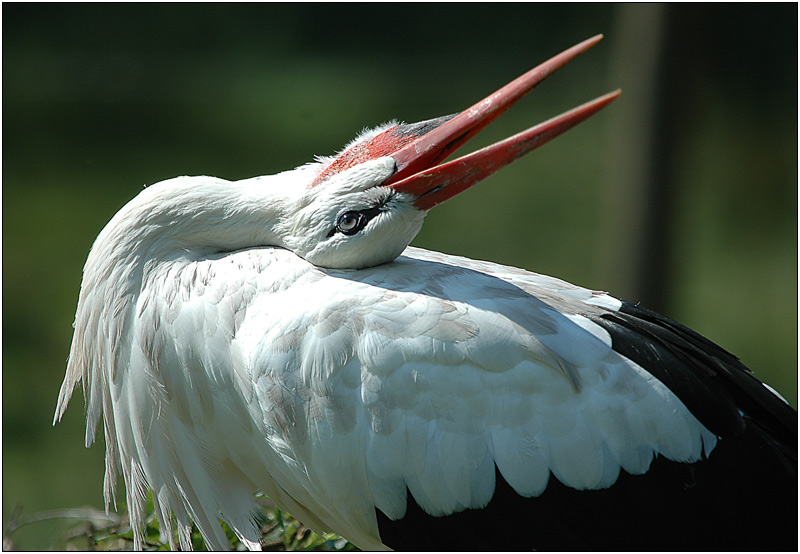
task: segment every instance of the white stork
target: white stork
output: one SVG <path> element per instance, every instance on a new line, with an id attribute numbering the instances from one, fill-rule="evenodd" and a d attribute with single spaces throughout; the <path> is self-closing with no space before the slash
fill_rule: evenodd
<path id="1" fill-rule="evenodd" d="M 213 549 L 229 546 L 217 520 L 225 521 L 249 548 L 259 548 L 258 509 L 253 492 L 260 491 L 313 529 L 336 531 L 363 549 L 458 549 L 765 550 L 797 548 L 797 413 L 728 352 L 674 321 L 611 296 L 523 270 L 408 247 L 429 210 L 604 107 L 619 94 L 612 93 L 449 164 L 442 161 L 540 81 L 601 39 L 596 36 L 558 55 L 461 113 L 416 124 L 389 124 L 360 135 L 338 155 L 276 175 L 231 182 L 211 177 L 180 177 L 149 186 L 121 209 L 98 235 L 85 265 L 68 365 L 54 420 L 60 419 L 79 381 L 87 403 L 86 445 L 90 445 L 102 416 L 106 448 L 105 499 L 114 503 L 116 475 L 123 474 L 136 548 L 142 548 L 143 503 L 150 488 L 166 541 L 187 550 L 192 521 Z"/>

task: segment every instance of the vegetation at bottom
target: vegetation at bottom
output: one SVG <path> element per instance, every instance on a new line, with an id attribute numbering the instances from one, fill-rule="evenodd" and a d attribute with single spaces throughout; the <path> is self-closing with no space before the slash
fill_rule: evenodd
<path id="1" fill-rule="evenodd" d="M 15 532 L 21 528 L 55 520 L 68 522 L 65 529 L 50 547 L 55 550 L 116 551 L 132 550 L 133 544 L 133 532 L 130 526 L 127 511 L 122 504 L 118 513 L 109 513 L 91 508 L 80 508 L 65 510 L 56 510 L 27 514 L 18 506 L 10 516 L 3 533 L 3 551 L 15 550 Z M 317 534 L 289 514 L 272 505 L 267 499 L 262 497 L 261 542 L 262 549 L 268 551 L 356 551 L 356 547 L 345 539 L 333 533 Z M 155 513 L 152 497 L 148 494 L 144 547 L 144 551 L 170 551 L 169 544 L 161 541 L 161 527 Z M 231 550 L 241 551 L 246 549 L 229 527 L 221 522 L 229 541 Z M 197 527 L 193 526 L 191 536 L 193 550 L 207 550 L 205 542 Z"/>

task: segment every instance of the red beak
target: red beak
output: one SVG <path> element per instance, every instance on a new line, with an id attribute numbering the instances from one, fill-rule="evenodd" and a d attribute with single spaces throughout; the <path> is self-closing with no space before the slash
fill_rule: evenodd
<path id="1" fill-rule="evenodd" d="M 436 166 L 552 73 L 601 40 L 603 35 L 598 35 L 566 50 L 524 74 L 487 97 L 391 154 L 397 165 L 397 172 L 383 185 L 416 196 L 415 205 L 418 209 L 427 210 L 458 194 L 524 155 L 559 135 L 603 108 L 621 94 L 619 90 L 605 95 L 485 148 L 441 165 Z"/>

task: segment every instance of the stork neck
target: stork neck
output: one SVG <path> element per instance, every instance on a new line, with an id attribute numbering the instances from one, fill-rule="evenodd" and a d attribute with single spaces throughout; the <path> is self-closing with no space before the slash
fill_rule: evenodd
<path id="1" fill-rule="evenodd" d="M 275 194 L 286 189 L 267 182 L 275 176 L 235 182 L 209 177 L 183 177 L 169 180 L 148 187 L 118 212 L 100 233 L 92 248 L 84 270 L 84 286 L 113 286 L 122 294 L 135 291 L 149 272 L 164 263 L 190 262 L 215 254 L 259 246 L 283 246 L 278 229 L 289 199 Z"/>
<path id="2" fill-rule="evenodd" d="M 234 182 L 208 177 L 183 177 L 159 183 L 145 190 L 118 214 L 122 224 L 130 230 L 137 243 L 136 248 L 128 244 L 128 252 L 148 248 L 147 258 L 154 259 L 180 251 L 192 256 L 236 250 L 256 246 L 282 246 L 282 240 L 276 228 L 284 215 L 286 199 L 273 193 L 276 188 L 268 185 L 265 178 Z"/>

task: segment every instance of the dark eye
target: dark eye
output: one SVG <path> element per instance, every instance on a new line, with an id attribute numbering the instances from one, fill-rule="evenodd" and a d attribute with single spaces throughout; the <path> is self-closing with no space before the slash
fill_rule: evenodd
<path id="1" fill-rule="evenodd" d="M 369 220 L 366 218 L 362 212 L 344 212 L 336 221 L 336 231 L 348 236 L 354 235 L 364 228 Z"/>
<path id="2" fill-rule="evenodd" d="M 335 226 L 327 236 L 330 237 L 337 233 L 341 233 L 347 236 L 355 235 L 365 228 L 368 223 L 381 212 L 387 210 L 384 203 L 374 207 L 356 211 L 347 211 L 338 216 Z"/>
<path id="3" fill-rule="evenodd" d="M 367 222 L 367 220 L 363 213 L 354 211 L 349 211 L 339 216 L 336 225 L 336 230 L 348 236 L 356 234 L 364 227 Z"/>

